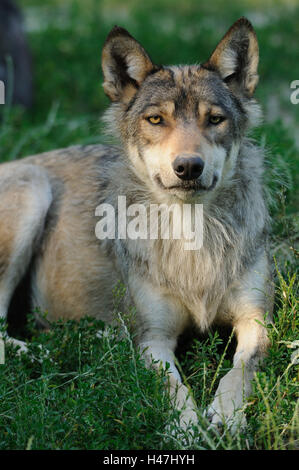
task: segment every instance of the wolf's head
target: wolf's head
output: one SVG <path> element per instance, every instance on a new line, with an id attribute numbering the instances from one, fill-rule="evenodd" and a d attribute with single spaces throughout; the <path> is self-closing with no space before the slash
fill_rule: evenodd
<path id="1" fill-rule="evenodd" d="M 112 101 L 112 105 L 106 116 L 106 120 L 120 137 L 134 171 L 148 186 L 165 196 L 175 196 L 184 200 L 209 194 L 233 176 L 239 152 L 240 142 L 247 129 L 256 123 L 259 116 L 259 108 L 253 96 L 258 80 L 257 70 L 258 62 L 258 43 L 253 27 L 247 19 L 241 17 L 227 32 L 207 61 L 201 65 L 183 66 L 156 66 L 141 45 L 124 28 L 114 27 L 108 36 L 103 49 L 102 60 L 105 92 Z"/>

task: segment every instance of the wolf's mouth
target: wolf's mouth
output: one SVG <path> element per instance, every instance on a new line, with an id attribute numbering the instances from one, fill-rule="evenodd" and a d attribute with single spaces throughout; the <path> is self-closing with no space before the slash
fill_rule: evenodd
<path id="1" fill-rule="evenodd" d="M 169 186 L 168 187 L 163 184 L 160 175 L 156 175 L 155 180 L 159 187 L 160 187 L 165 190 L 170 190 L 177 189 L 183 191 L 189 192 L 210 191 L 214 189 L 216 185 L 218 180 L 218 176 L 214 175 L 212 183 L 209 187 L 203 185 L 199 182 L 182 181 L 180 184 Z"/>

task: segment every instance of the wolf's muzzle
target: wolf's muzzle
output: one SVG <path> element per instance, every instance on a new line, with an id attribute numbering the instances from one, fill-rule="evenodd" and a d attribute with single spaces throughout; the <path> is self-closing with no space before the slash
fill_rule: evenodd
<path id="1" fill-rule="evenodd" d="M 176 176 L 182 180 L 186 181 L 190 181 L 195 180 L 200 177 L 203 171 L 204 167 L 204 161 L 200 157 L 196 156 L 178 156 L 174 161 L 172 165 Z"/>

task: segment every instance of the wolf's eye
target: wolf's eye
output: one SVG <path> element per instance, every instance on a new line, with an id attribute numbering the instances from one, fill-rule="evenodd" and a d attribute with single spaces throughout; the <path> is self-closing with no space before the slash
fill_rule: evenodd
<path id="1" fill-rule="evenodd" d="M 211 115 L 209 118 L 209 123 L 215 125 L 216 125 L 222 122 L 225 118 L 222 116 Z"/>
<path id="2" fill-rule="evenodd" d="M 162 121 L 162 117 L 158 115 L 154 115 L 156 116 L 151 116 L 146 119 L 151 123 L 151 124 L 156 125 L 160 124 Z"/>

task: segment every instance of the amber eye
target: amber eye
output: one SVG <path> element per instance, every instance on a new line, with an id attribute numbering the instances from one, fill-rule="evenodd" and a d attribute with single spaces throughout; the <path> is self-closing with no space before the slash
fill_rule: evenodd
<path id="1" fill-rule="evenodd" d="M 214 124 L 212 125 L 216 125 L 222 122 L 225 118 L 222 116 L 211 115 L 209 118 L 209 123 Z"/>
<path id="2" fill-rule="evenodd" d="M 160 124 L 162 121 L 162 117 L 158 115 L 154 115 L 156 116 L 151 116 L 146 119 L 151 123 L 151 124 L 156 125 Z"/>

